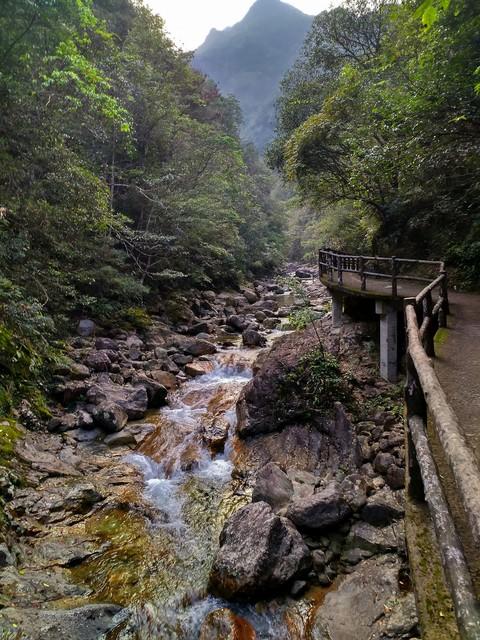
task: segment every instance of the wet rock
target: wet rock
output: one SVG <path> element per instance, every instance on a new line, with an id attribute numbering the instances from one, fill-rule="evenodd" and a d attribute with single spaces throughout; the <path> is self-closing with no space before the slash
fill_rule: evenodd
<path id="1" fill-rule="evenodd" d="M 116 626 L 115 616 L 121 611 L 121 607 L 109 604 L 95 604 L 68 610 L 58 609 L 21 609 L 7 608 L 0 611 L 0 628 L 7 636 L 16 637 L 20 629 L 25 640 L 91 640 L 101 637 Z"/>
<path id="2" fill-rule="evenodd" d="M 199 640 L 254 640 L 257 638 L 255 631 L 248 621 L 238 616 L 228 609 L 218 609 L 209 613 L 203 623 L 200 631 Z"/>
<path id="3" fill-rule="evenodd" d="M 98 492 L 93 484 L 85 482 L 86 483 L 81 483 L 71 488 L 63 499 L 58 501 L 53 507 L 54 510 L 61 510 L 73 513 L 88 513 L 94 504 L 104 500 L 104 497 Z"/>
<path id="4" fill-rule="evenodd" d="M 314 549 L 311 554 L 312 558 L 313 567 L 316 572 L 320 573 L 324 572 L 327 560 L 326 561 L 326 556 L 324 551 L 320 549 Z"/>
<path id="5" fill-rule="evenodd" d="M 222 416 L 217 416 L 211 423 L 204 426 L 204 430 L 202 436 L 205 443 L 214 454 L 223 451 L 225 443 L 228 437 L 230 425 L 226 418 Z"/>
<path id="6" fill-rule="evenodd" d="M 187 355 L 179 353 L 172 355 L 172 359 L 175 364 L 179 366 L 184 366 L 188 364 L 193 362 L 193 356 L 191 355 Z"/>
<path id="7" fill-rule="evenodd" d="M 217 352 L 216 346 L 212 343 L 205 340 L 196 340 L 188 346 L 186 350 L 191 356 L 197 357 L 202 355 L 206 355 L 213 354 Z"/>
<path id="8" fill-rule="evenodd" d="M 265 346 L 266 342 L 266 338 L 257 331 L 253 329 L 246 329 L 242 334 L 242 341 L 244 346 L 251 347 L 261 347 Z"/>
<path id="9" fill-rule="evenodd" d="M 398 596 L 398 574 L 400 566 L 400 561 L 396 556 L 387 555 L 378 558 L 374 558 L 361 562 L 355 571 L 343 579 L 335 590 L 327 594 L 323 603 L 317 610 L 311 634 L 312 640 L 369 640 L 380 635 L 382 621 L 387 603 Z"/>
<path id="10" fill-rule="evenodd" d="M 207 374 L 212 371 L 214 367 L 213 363 L 209 362 L 195 362 L 185 366 L 185 373 L 192 377 L 196 377 Z"/>
<path id="11" fill-rule="evenodd" d="M 396 496 L 389 488 L 385 488 L 368 497 L 367 501 L 361 512 L 361 516 L 363 520 L 375 526 L 379 526 L 389 524 L 395 520 L 402 518 L 404 515 L 404 508 L 400 503 Z"/>
<path id="12" fill-rule="evenodd" d="M 243 507 L 227 520 L 220 536 L 220 548 L 216 555 L 210 575 L 209 587 L 214 592 L 228 599 L 252 599 L 264 596 L 271 597 L 272 593 L 288 585 L 310 565 L 310 554 L 300 535 L 289 520 L 275 515 L 269 505 L 264 502 L 256 502 Z"/>
<path id="13" fill-rule="evenodd" d="M 95 351 L 90 352 L 85 359 L 84 364 L 90 369 L 96 372 L 108 371 L 111 366 L 111 361 L 106 351 Z"/>
<path id="14" fill-rule="evenodd" d="M 77 326 L 77 332 L 79 336 L 84 337 L 89 337 L 95 334 L 96 327 L 95 323 L 91 320 L 87 319 L 82 319 L 84 320 L 80 320 Z"/>
<path id="15" fill-rule="evenodd" d="M 104 438 L 104 443 L 109 446 L 120 446 L 125 445 L 136 444 L 136 441 L 134 433 L 128 429 L 123 429 L 115 433 L 109 435 Z"/>
<path id="16" fill-rule="evenodd" d="M 346 500 L 337 483 L 331 483 L 325 488 L 310 496 L 294 500 L 287 509 L 286 515 L 296 526 L 302 529 L 321 531 L 338 524 L 345 520 L 352 512 Z"/>
<path id="17" fill-rule="evenodd" d="M 126 424 L 128 420 L 127 412 L 118 404 L 105 401 L 94 408 L 92 413 L 94 424 L 108 432 L 116 432 L 121 430 Z"/>
<path id="18" fill-rule="evenodd" d="M 267 315 L 262 311 L 257 311 L 255 314 L 255 318 L 257 322 L 262 323 L 264 322 L 267 317 Z"/>
<path id="19" fill-rule="evenodd" d="M 252 496 L 252 502 L 258 502 L 262 501 L 268 503 L 275 512 L 286 506 L 290 501 L 293 495 L 293 486 L 292 482 L 285 472 L 276 464 L 272 462 L 264 466 L 257 474 Z"/>

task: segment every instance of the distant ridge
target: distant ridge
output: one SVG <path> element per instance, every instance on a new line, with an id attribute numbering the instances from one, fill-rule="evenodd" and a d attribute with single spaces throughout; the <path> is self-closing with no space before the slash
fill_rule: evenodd
<path id="1" fill-rule="evenodd" d="M 296 59 L 314 18 L 279 0 L 257 0 L 242 20 L 236 24 L 221 31 L 212 28 L 204 43 L 196 50 L 193 62 L 193 66 L 214 79 L 224 94 L 234 94 L 240 102 L 244 117 L 242 137 L 254 143 L 261 151 L 273 137 L 274 125 L 274 103 L 279 91 L 280 80 Z"/>

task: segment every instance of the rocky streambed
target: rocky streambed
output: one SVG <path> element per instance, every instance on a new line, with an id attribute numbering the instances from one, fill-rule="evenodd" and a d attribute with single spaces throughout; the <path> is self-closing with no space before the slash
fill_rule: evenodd
<path id="1" fill-rule="evenodd" d="M 0 549 L 0 638 L 113 639 L 198 638 L 350 640 L 417 637 L 415 602 L 409 587 L 403 532 L 403 425 L 396 390 L 377 378 L 371 326 L 349 323 L 340 331 L 331 331 L 326 290 L 306 279 L 304 287 L 319 318 L 315 327 L 298 333 L 280 331 L 291 309 L 301 303 L 286 286 L 261 281 L 238 293 L 206 292 L 189 303 L 177 302 L 175 326 L 160 317 L 144 332 L 99 332 L 89 320 L 79 325 L 80 336 L 70 340 L 69 361 L 59 369 L 53 390 L 55 415 L 46 426 L 39 423 L 24 404 L 21 411 L 22 436 L 16 445 L 17 463 L 3 473 L 2 485 L 10 531 Z M 286 376 L 317 344 L 318 332 L 327 351 L 335 354 L 348 376 L 355 411 L 337 402 L 328 414 L 303 414 L 297 400 L 286 395 Z"/>

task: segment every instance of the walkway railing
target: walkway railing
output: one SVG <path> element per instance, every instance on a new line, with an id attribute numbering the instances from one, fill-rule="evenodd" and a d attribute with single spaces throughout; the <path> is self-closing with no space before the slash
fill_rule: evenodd
<path id="1" fill-rule="evenodd" d="M 480 471 L 463 435 L 458 421 L 435 372 L 432 359 L 435 355 L 435 336 L 439 329 L 446 326 L 446 318 L 449 312 L 447 277 L 443 262 L 407 259 L 348 255 L 323 249 L 319 253 L 319 276 L 336 286 L 343 287 L 343 273 L 358 274 L 359 291 L 367 291 L 368 278 L 390 279 L 392 297 L 398 297 L 397 283 L 399 279 L 429 283 L 415 297 L 403 298 L 408 342 L 407 359 L 407 377 L 405 394 L 408 431 L 408 465 L 411 479 L 409 489 L 411 496 L 424 498 L 428 504 L 435 530 L 445 573 L 454 606 L 461 637 L 470 640 L 478 640 L 480 636 L 480 612 L 468 568 L 427 437 L 427 419 L 431 420 L 454 478 L 457 492 L 469 521 L 475 541 L 480 546 Z M 421 265 L 439 267 L 439 276 L 427 278 L 411 272 L 414 267 Z M 388 265 L 383 272 L 379 271 L 379 265 Z M 406 266 L 410 273 L 399 273 Z M 458 356 L 468 357 L 467 353 Z"/>
<path id="2" fill-rule="evenodd" d="M 392 296 L 397 296 L 398 282 L 402 280 L 417 282 L 430 283 L 432 278 L 411 272 L 413 267 L 438 267 L 440 274 L 445 274 L 444 263 L 439 261 L 420 260 L 391 257 L 352 255 L 332 251 L 328 249 L 321 249 L 319 252 L 318 261 L 320 277 L 326 275 L 331 282 L 335 281 L 339 284 L 343 285 L 343 274 L 348 273 L 358 274 L 359 278 L 361 291 L 366 291 L 368 279 L 385 279 L 391 281 L 391 290 Z M 446 290 L 446 276 L 445 279 L 445 292 Z"/>

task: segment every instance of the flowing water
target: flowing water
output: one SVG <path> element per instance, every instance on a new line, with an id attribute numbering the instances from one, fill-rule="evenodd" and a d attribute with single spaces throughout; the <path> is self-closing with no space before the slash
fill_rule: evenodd
<path id="1" fill-rule="evenodd" d="M 169 405 L 148 420 L 156 422 L 156 429 L 135 453 L 130 454 L 125 460 L 140 470 L 144 479 L 144 498 L 153 508 L 154 517 L 148 520 L 133 508 L 115 509 L 98 516 L 89 526 L 109 544 L 106 551 L 82 568 L 83 576 L 95 593 L 98 601 L 116 602 L 133 609 L 134 613 L 122 631 L 111 637 L 144 640 L 163 638 L 190 640 L 197 638 L 202 621 L 211 610 L 226 607 L 246 618 L 253 626 L 259 639 L 293 640 L 306 637 L 302 631 L 305 621 L 324 596 L 324 589 L 313 592 L 299 602 L 287 599 L 256 605 L 228 603 L 207 594 L 208 576 L 223 525 L 231 513 L 250 501 L 250 493 L 243 480 L 236 477 L 230 460 L 235 430 L 235 405 L 241 390 L 252 376 L 252 364 L 258 352 L 237 348 L 217 354 L 211 372 L 186 382 L 171 399 Z M 214 422 L 228 428 L 228 436 L 222 453 L 211 452 L 203 439 L 204 429 Z"/>

